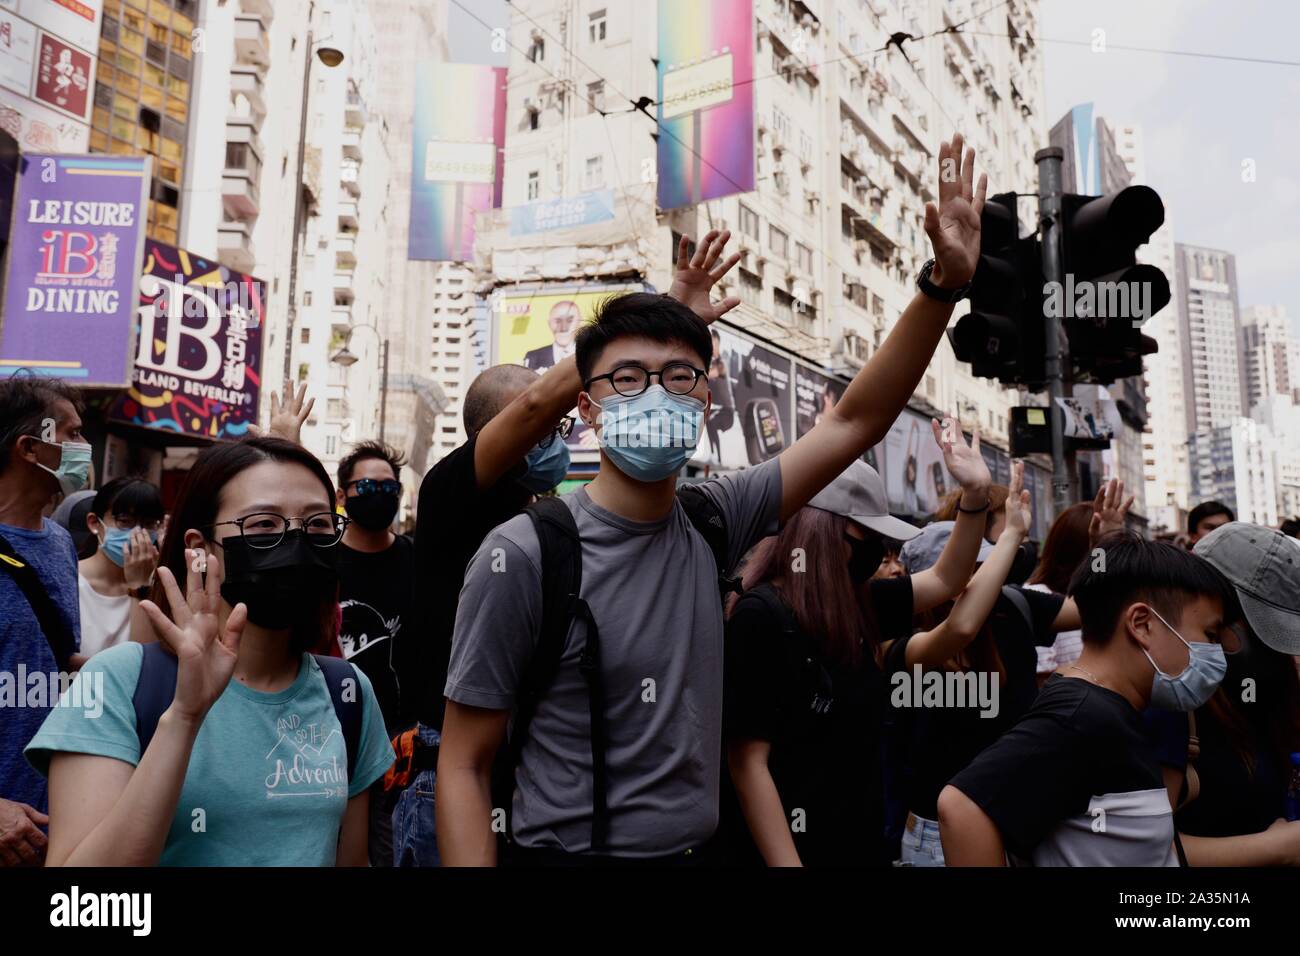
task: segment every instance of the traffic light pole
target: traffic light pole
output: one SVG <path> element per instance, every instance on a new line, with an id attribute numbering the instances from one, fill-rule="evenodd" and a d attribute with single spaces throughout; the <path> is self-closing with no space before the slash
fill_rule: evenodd
<path id="1" fill-rule="evenodd" d="M 1044 317 L 1046 347 L 1045 366 L 1049 393 L 1053 471 L 1052 483 L 1054 516 L 1058 516 L 1073 503 L 1075 479 L 1074 455 L 1067 455 L 1064 445 L 1064 410 L 1059 400 L 1066 397 L 1066 372 L 1069 367 L 1067 342 L 1059 318 L 1048 314 L 1045 308 Z M 1064 285 L 1061 244 L 1062 232 L 1062 169 L 1064 154 L 1060 147 L 1050 147 L 1038 151 L 1034 158 L 1038 168 L 1039 188 L 1038 194 L 1043 274 L 1045 282 L 1055 282 Z"/>

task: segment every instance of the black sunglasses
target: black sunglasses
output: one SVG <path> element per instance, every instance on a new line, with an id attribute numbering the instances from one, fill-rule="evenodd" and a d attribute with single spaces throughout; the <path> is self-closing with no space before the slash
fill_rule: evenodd
<path id="1" fill-rule="evenodd" d="M 392 479 L 379 480 L 370 478 L 354 479 L 344 484 L 344 490 L 351 486 L 356 485 L 357 496 L 364 496 L 379 492 L 390 494 L 398 494 L 401 490 L 401 485 L 399 481 Z"/>

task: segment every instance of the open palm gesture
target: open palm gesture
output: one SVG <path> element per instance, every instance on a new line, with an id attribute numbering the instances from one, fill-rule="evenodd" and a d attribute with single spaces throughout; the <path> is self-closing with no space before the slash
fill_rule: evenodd
<path id="1" fill-rule="evenodd" d="M 936 263 L 931 279 L 935 284 L 951 289 L 965 284 L 974 275 L 980 253 L 981 216 L 987 190 L 987 175 L 981 174 L 977 186 L 974 181 L 975 149 L 966 149 L 963 156 L 963 138 L 959 132 L 950 142 L 941 143 L 938 156 L 939 164 L 938 204 L 926 202 L 924 225 L 931 242 Z"/>
<path id="2" fill-rule="evenodd" d="M 688 258 L 688 238 L 683 234 L 679 244 L 678 257 L 669 295 L 688 307 L 706 324 L 710 324 L 740 303 L 740 298 L 732 296 L 715 303 L 710 299 L 710 290 L 740 259 L 738 252 L 720 262 L 724 248 L 731 235 L 730 231 L 710 230 L 698 244 L 694 255 Z"/>
<path id="3" fill-rule="evenodd" d="M 1124 497 L 1125 487 L 1123 481 L 1117 478 L 1113 478 L 1100 488 L 1093 504 L 1093 514 L 1090 520 L 1089 535 L 1092 545 L 1106 534 L 1124 529 L 1128 512 L 1135 500 L 1135 495 L 1130 495 L 1126 501 Z"/>
<path id="4" fill-rule="evenodd" d="M 157 571 L 171 608 L 170 619 L 153 601 L 142 601 L 141 605 L 162 640 L 178 658 L 177 684 L 172 706 L 180 716 L 200 720 L 226 688 L 233 672 L 247 615 L 246 606 L 241 603 L 234 608 L 223 626 L 220 620 L 222 569 L 218 558 L 199 549 L 185 551 L 189 565 L 185 595 L 181 592 L 171 571 L 164 566 Z"/>
<path id="5" fill-rule="evenodd" d="M 1006 504 L 1006 528 L 1018 534 L 1023 538 L 1027 536 L 1032 523 L 1031 493 L 1023 488 L 1024 462 L 1016 459 L 1012 464 L 1011 476 Z"/>
<path id="6" fill-rule="evenodd" d="M 301 383 L 295 391 L 292 381 L 286 381 L 283 389 L 284 401 L 280 400 L 280 394 L 272 390 L 271 397 L 269 426 L 265 429 L 255 425 L 250 425 L 250 431 L 255 435 L 260 436 L 264 434 L 301 444 L 301 428 L 309 417 L 314 406 L 315 398 L 306 399 L 307 383 Z"/>
<path id="7" fill-rule="evenodd" d="M 980 435 L 978 425 L 973 429 L 970 443 L 966 442 L 957 421 L 952 418 L 945 418 L 942 424 L 936 419 L 932 419 L 931 424 L 935 439 L 941 448 L 948 471 L 964 490 L 974 493 L 986 493 L 992 481 L 987 465 L 980 452 Z"/>

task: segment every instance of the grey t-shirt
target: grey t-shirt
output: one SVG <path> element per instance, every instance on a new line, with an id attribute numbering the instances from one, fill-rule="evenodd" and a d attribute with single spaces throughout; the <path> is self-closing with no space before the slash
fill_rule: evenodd
<path id="1" fill-rule="evenodd" d="M 609 853 L 622 857 L 672 855 L 710 838 L 717 824 L 721 742 L 723 621 L 714 557 L 678 502 L 665 520 L 634 522 L 601 508 L 581 489 L 561 498 L 572 511 L 582 542 L 582 595 L 599 626 L 607 727 Z M 539 542 L 529 516 L 520 515 L 499 526 L 487 537 L 468 567 L 456 619 L 446 696 L 461 705 L 510 710 L 539 637 L 542 604 Z M 590 851 L 592 792 L 588 695 L 576 663 L 585 639 L 585 624 L 573 623 L 557 677 L 537 707 L 521 757 L 512 812 L 514 837 L 521 846 L 559 848 L 572 853 Z M 725 516 L 730 568 L 755 542 L 776 529 L 782 491 L 778 458 L 759 466 L 701 484 Z"/>

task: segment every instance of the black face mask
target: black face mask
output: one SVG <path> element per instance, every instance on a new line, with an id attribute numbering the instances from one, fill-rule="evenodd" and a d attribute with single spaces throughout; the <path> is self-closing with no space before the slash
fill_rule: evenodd
<path id="1" fill-rule="evenodd" d="M 852 551 L 847 565 L 850 578 L 855 585 L 859 585 L 868 580 L 878 569 L 885 555 L 884 545 L 879 536 L 867 531 L 866 540 L 861 540 L 845 535 Z"/>
<path id="2" fill-rule="evenodd" d="M 304 619 L 314 619 L 322 602 L 337 593 L 337 547 L 316 547 L 309 543 L 300 528 L 287 531 L 279 545 L 264 549 L 250 547 L 245 539 L 237 534 L 221 540 L 225 557 L 225 576 L 221 588 L 222 598 L 233 607 L 242 601 L 247 607 L 249 620 L 258 626 L 273 630 L 283 630 Z"/>
<path id="3" fill-rule="evenodd" d="M 397 513 L 400 503 L 399 495 L 375 491 L 368 494 L 344 498 L 344 507 L 347 514 L 363 528 L 372 531 L 381 531 L 390 527 Z"/>

